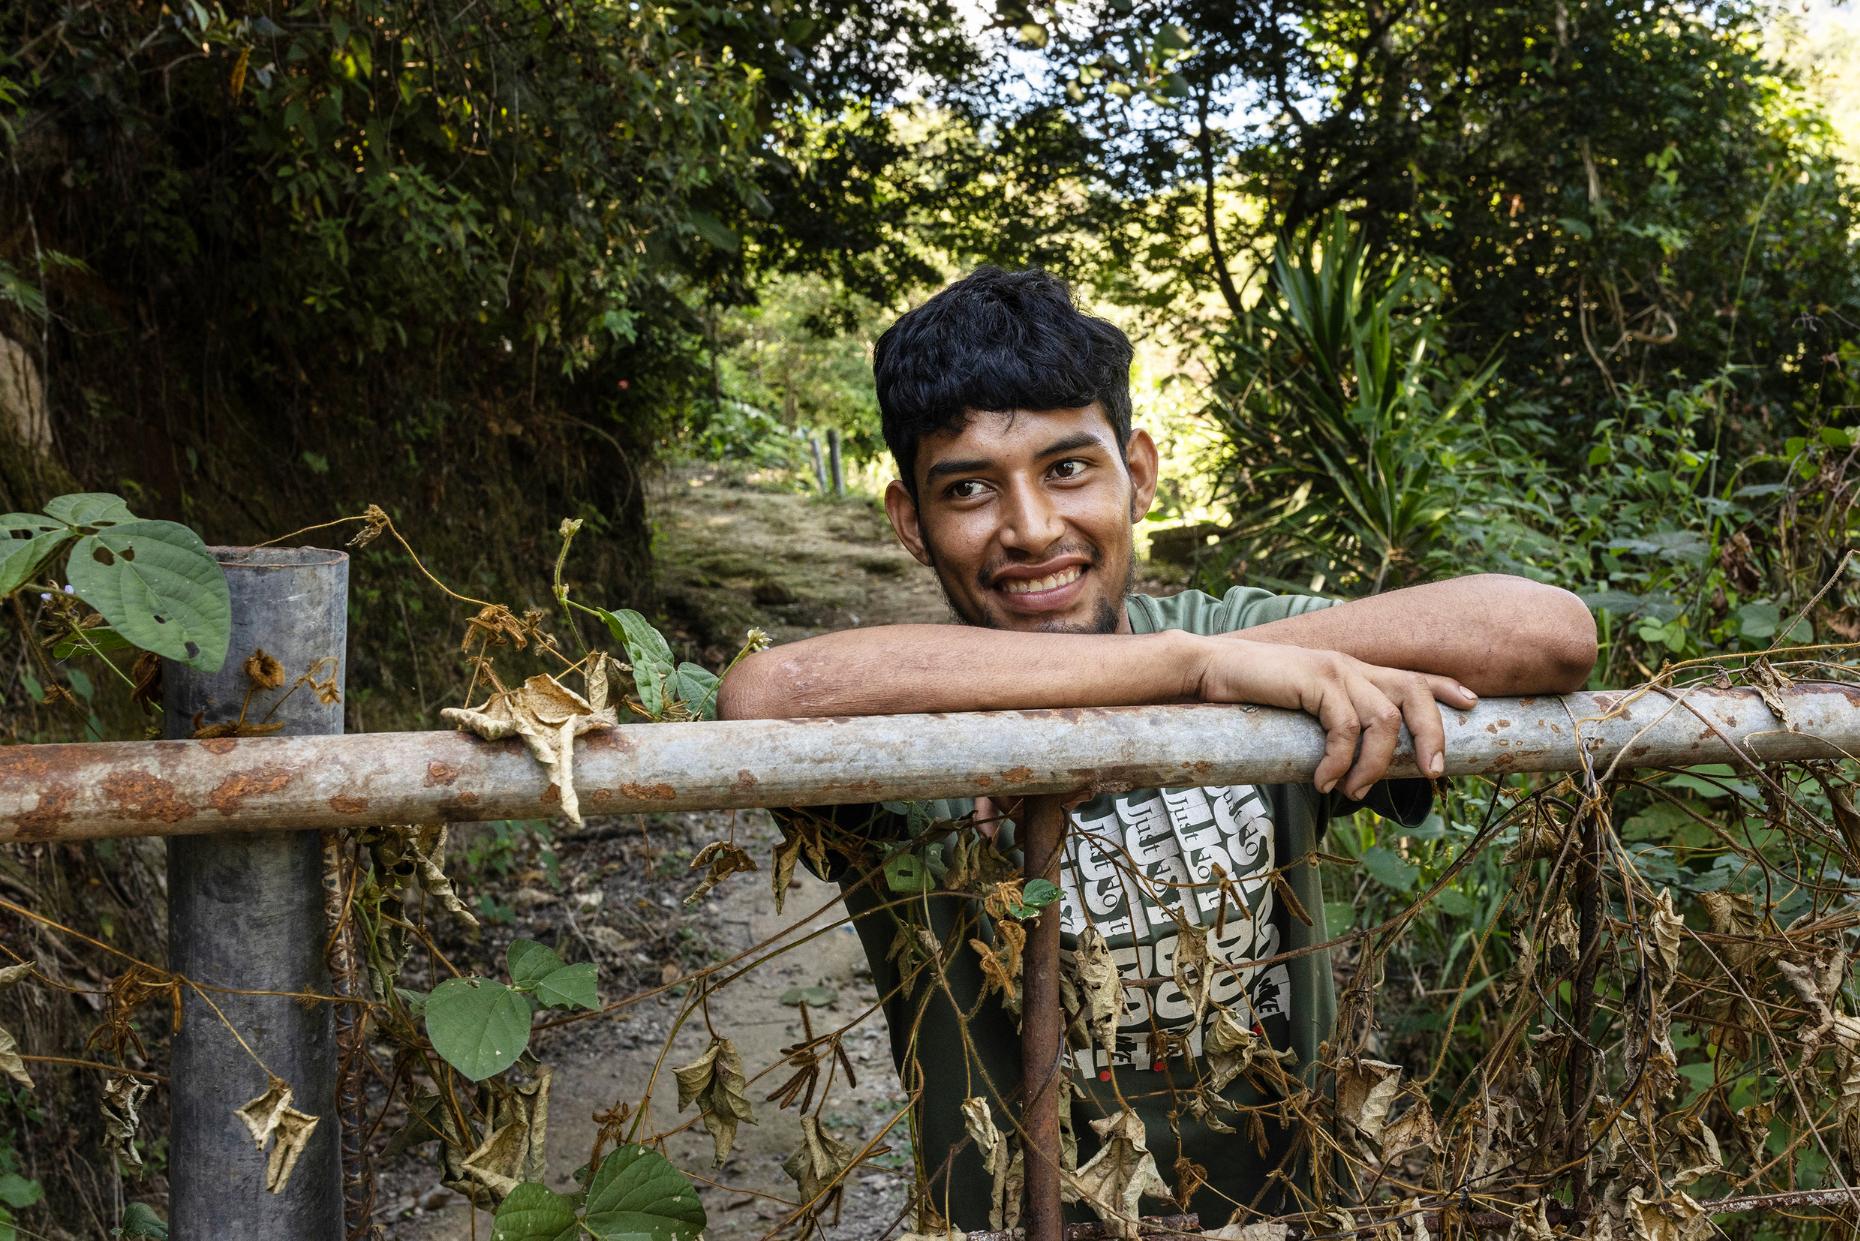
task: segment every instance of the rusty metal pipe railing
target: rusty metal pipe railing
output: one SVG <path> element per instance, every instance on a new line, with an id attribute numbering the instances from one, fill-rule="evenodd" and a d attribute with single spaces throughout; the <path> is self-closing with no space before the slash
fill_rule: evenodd
<path id="1" fill-rule="evenodd" d="M 967 796 L 1044 795 L 1096 788 L 1287 782 L 1309 779 L 1323 750 L 1321 729 L 1303 713 L 1243 706 L 1172 706 L 648 725 L 588 734 L 576 744 L 575 779 L 584 812 L 604 814 Z M 489 744 L 457 731 L 0 747 L 0 841 L 64 840 L 224 831 L 334 828 L 399 822 L 466 821 L 549 816 L 559 807 L 559 793 L 516 740 Z M 1860 686 L 1816 682 L 1781 691 L 1782 720 L 1755 691 L 1708 689 L 1487 700 L 1466 713 L 1446 709 L 1447 774 L 1572 770 L 1619 761 L 1630 767 L 1842 757 L 1860 753 Z M 1405 742 L 1390 774 L 1418 774 Z"/>

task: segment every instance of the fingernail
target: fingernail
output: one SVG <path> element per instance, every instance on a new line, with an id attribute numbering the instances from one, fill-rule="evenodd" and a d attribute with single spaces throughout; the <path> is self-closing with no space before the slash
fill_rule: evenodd
<path id="1" fill-rule="evenodd" d="M 1338 780 L 1334 778 L 1318 786 L 1318 791 L 1323 794 L 1329 794 L 1335 787 Z"/>
<path id="2" fill-rule="evenodd" d="M 1437 753 L 1431 757 L 1429 765 L 1429 771 L 1432 776 L 1440 776 L 1444 770 L 1444 755 Z"/>
<path id="3" fill-rule="evenodd" d="M 1468 697 L 1476 700 L 1479 696 L 1463 684 L 1459 686 L 1461 692 Z"/>

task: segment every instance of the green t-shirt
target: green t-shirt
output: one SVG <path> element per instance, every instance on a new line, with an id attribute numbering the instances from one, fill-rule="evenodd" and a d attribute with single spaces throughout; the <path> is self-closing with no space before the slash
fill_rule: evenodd
<path id="1" fill-rule="evenodd" d="M 1187 921 L 1203 929 L 1214 962 L 1212 996 L 1274 1048 L 1292 1050 L 1291 1073 L 1311 1064 L 1334 1019 L 1334 994 L 1325 953 L 1312 953 L 1260 968 L 1249 963 L 1328 939 L 1318 875 L 1302 861 L 1314 851 L 1331 814 L 1355 808 L 1306 784 L 1146 790 L 1097 797 L 1074 809 L 1062 866 L 1062 946 L 1069 955 L 1089 922 L 1104 936 L 1123 977 L 1156 980 L 1143 988 L 1126 988 L 1114 1048 L 1074 1047 L 1071 1117 L 1082 1163 L 1097 1144 L 1088 1121 L 1117 1112 L 1119 1095 L 1142 1117 L 1158 1167 L 1173 1184 L 1178 1155 L 1205 1167 L 1208 1182 L 1187 1207 L 1218 1226 L 1238 1203 L 1276 1214 L 1292 1208 L 1272 1170 L 1301 1183 L 1303 1152 L 1290 1159 L 1292 1132 L 1263 1076 L 1241 1074 L 1219 1096 L 1240 1109 L 1191 1107 L 1210 1010 L 1200 1023 L 1172 977 L 1179 927 L 1162 902 L 1174 901 Z M 1018 1019 L 985 989 L 980 956 L 968 941 L 995 942 L 992 928 L 971 897 L 922 895 L 899 907 L 895 890 L 865 867 L 847 867 L 837 874 L 867 953 L 905 1090 L 922 1092 L 916 1119 L 920 1158 L 937 1209 L 963 1230 L 988 1227 L 991 1183 L 973 1143 L 966 1142 L 961 1101 L 978 1095 L 993 1100 L 996 1123 L 1009 1134 L 1020 1076 Z M 1163 599 L 1133 595 L 1126 603 L 1136 634 L 1177 628 L 1207 635 L 1235 631 L 1328 606 L 1329 600 L 1236 587 L 1219 599 L 1194 590 Z M 882 841 L 907 836 L 911 822 L 953 822 L 971 815 L 973 801 L 942 801 L 914 808 L 909 816 L 879 805 L 834 808 L 836 824 Z M 1379 812 L 1414 823 L 1428 808 L 1425 781 L 1379 785 L 1368 801 Z M 941 945 L 941 966 L 921 967 L 907 985 L 899 963 L 921 955 L 924 929 Z M 1296 917 L 1282 894 L 1288 889 L 1309 921 Z"/>

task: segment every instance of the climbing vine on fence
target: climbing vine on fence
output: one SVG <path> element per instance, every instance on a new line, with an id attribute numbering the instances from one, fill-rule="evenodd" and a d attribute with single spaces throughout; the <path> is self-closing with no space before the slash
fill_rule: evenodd
<path id="1" fill-rule="evenodd" d="M 1185 1160 L 1163 1167 L 1134 1112 L 1066 1120 L 1060 1152 L 1023 1149 L 1014 1080 L 975 1079 L 963 1107 L 968 1140 L 985 1165 L 996 1228 L 1014 1227 L 1028 1158 L 1059 1158 L 1067 1195 L 1101 1220 L 1105 1236 L 1134 1236 L 1139 1214 L 1250 1241 L 1347 1233 L 1418 1239 L 1447 1232 L 1685 1241 L 1719 1232 L 1752 1238 L 1809 1235 L 1813 1219 L 1853 1211 L 1845 1178 L 1860 1147 L 1860 1002 L 1854 987 L 1860 830 L 1852 763 L 1824 762 L 1639 774 L 1619 765 L 1552 778 L 1489 777 L 1439 789 L 1433 815 L 1411 827 L 1335 824 L 1321 858 L 1283 858 L 1256 874 L 1152 876 L 1110 842 L 1116 881 L 1188 910 L 1216 905 L 1214 920 L 1179 914 L 1174 958 L 1132 978 L 1089 931 L 1063 966 L 1066 1038 L 1073 1051 L 1115 1051 L 1134 989 L 1173 989 L 1199 1014 L 1202 1054 L 1168 1084 L 1174 1113 L 1228 1134 L 1237 1159 L 1264 1159 L 1267 1127 L 1295 1135 L 1270 1157 L 1295 1209 L 1268 1217 L 1239 1201 L 1191 1226 L 1181 1214 L 1208 1170 Z M 344 1077 L 392 1083 L 388 1098 L 346 1091 L 343 1124 L 371 1137 L 363 1161 L 428 1151 L 443 1183 L 495 1212 L 495 1237 L 508 1241 L 587 1235 L 689 1241 L 707 1226 L 696 1183 L 721 1184 L 740 1129 L 789 1112 L 791 1191 L 770 1235 L 818 1235 L 836 1218 L 849 1177 L 886 1153 L 908 1148 L 919 1187 L 932 1183 L 909 1107 L 933 1083 L 911 1055 L 900 1072 L 904 1102 L 862 1141 L 831 1104 L 855 1080 L 847 1039 L 898 992 L 877 996 L 834 1025 L 830 997 L 794 990 L 794 1038 L 771 1064 L 746 1063 L 716 999 L 818 934 L 820 909 L 729 958 L 624 995 L 606 994 L 596 965 L 562 946 L 516 938 L 495 977 L 460 968 L 443 951 L 443 921 L 476 921 L 449 881 L 446 824 L 385 825 L 350 834 L 330 851 L 338 996 L 359 1019 L 342 1024 Z M 903 836 L 879 840 L 825 813 L 784 814 L 781 843 L 763 860 L 729 833 L 695 853 L 689 902 L 763 872 L 779 909 L 797 866 L 848 877 L 907 988 L 962 964 L 1010 1011 L 1018 1011 L 1029 922 L 1061 897 L 1050 881 L 1025 882 L 1005 824 L 896 803 Z M 470 688 L 445 718 L 484 737 L 520 737 L 560 790 L 563 817 L 578 826 L 573 743 L 587 731 L 713 717 L 719 674 L 683 661 L 643 615 L 580 600 L 567 573 L 578 522 L 563 523 L 547 613 L 453 593 L 420 561 L 383 510 L 370 508 L 350 546 L 388 536 L 459 609 Z M 1263 885 L 1325 937 L 1343 986 L 1335 1031 L 1310 1064 L 1263 1039 L 1245 991 L 1221 990 L 1209 937 L 1245 909 L 1235 885 Z M 543 1035 L 571 1023 L 609 1019 L 652 997 L 676 1010 L 642 1098 L 600 1100 L 600 1133 L 570 1187 L 550 1186 L 545 1161 L 553 1073 Z M 1851 679 L 1851 645 L 1809 645 L 1671 666 L 1630 694 L 1684 712 L 1692 690 L 1745 684 L 1763 694 L 1787 729 L 1791 683 Z M 144 1093 L 130 1017 L 204 985 L 126 960 L 92 1049 L 109 1072 L 119 1152 L 133 1155 Z M 270 1155 L 268 1185 L 281 1186 L 314 1125 L 275 1078 L 240 1113 Z M 860 1221 L 861 1235 L 948 1236 L 940 1198 L 922 1192 L 893 1220 Z M 111 510 L 52 507 L 13 540 L 92 538 Z M 116 617 L 73 615 L 45 610 L 48 648 L 82 633 L 103 658 Z M 1305 908 L 1284 881 L 1288 868 L 1315 860 L 1332 876 L 1327 908 Z M 50 540 L 16 588 L 62 597 Z M 670 1137 L 700 1125 L 710 1139 L 701 1166 L 677 1167 Z M 50 1054 L 0 1035 L 0 1068 L 25 1085 L 27 1057 Z M 703 1035 L 695 1058 L 674 1064 L 671 1040 L 688 1027 Z M 294 672 L 250 660 L 247 677 L 275 690 Z M 676 1097 L 677 1119 L 656 1129 L 653 1096 Z M 14 962 L 0 985 L 37 980 L 34 962 Z M 1208 903 L 1181 899 L 1211 883 Z"/>

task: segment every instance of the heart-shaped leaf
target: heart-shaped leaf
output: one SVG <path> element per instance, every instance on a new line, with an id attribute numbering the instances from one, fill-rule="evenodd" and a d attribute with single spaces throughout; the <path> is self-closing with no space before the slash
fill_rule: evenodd
<path id="1" fill-rule="evenodd" d="M 75 493 L 58 497 L 45 504 L 45 513 L 70 527 L 100 527 L 130 523 L 137 520 L 120 497 L 110 493 Z"/>
<path id="2" fill-rule="evenodd" d="M 679 700 L 689 708 L 693 716 L 700 719 L 714 719 L 716 711 L 715 702 L 719 679 L 716 675 L 696 664 L 685 662 L 678 665 L 674 677 L 674 683 Z"/>
<path id="3" fill-rule="evenodd" d="M 525 1182 L 512 1190 L 494 1216 L 492 1241 L 571 1241 L 580 1234 L 573 1199 L 553 1192 L 539 1183 Z"/>
<path id="4" fill-rule="evenodd" d="M 591 963 L 584 962 L 559 967 L 536 984 L 534 993 L 538 1001 L 550 1008 L 577 1008 L 592 1010 L 598 1007 L 596 967 Z"/>
<path id="5" fill-rule="evenodd" d="M 629 609 L 610 611 L 602 609 L 599 614 L 613 636 L 625 646 L 633 671 L 639 700 L 653 719 L 662 716 L 665 704 L 665 684 L 675 675 L 675 665 L 670 648 L 662 636 L 639 612 Z"/>
<path id="6" fill-rule="evenodd" d="M 78 594 L 104 617 L 112 628 L 139 647 L 205 671 L 217 670 L 225 660 L 230 634 L 230 599 L 224 571 L 192 529 L 172 522 L 138 520 L 108 527 L 78 540 L 68 561 L 67 573 Z"/>
<path id="7" fill-rule="evenodd" d="M 436 1052 L 461 1073 L 474 1081 L 483 1081 L 513 1064 L 525 1049 L 530 1038 L 532 1010 L 521 993 L 494 981 L 454 978 L 440 983 L 428 997 L 425 1010 L 425 1028 Z"/>
<path id="8" fill-rule="evenodd" d="M 663 1155 L 638 1145 L 619 1146 L 602 1161 L 588 1187 L 585 1225 L 600 1241 L 693 1241 L 706 1225 L 706 1214 L 693 1187 Z"/>
<path id="9" fill-rule="evenodd" d="M 10 537 L 0 538 L 0 598 L 10 594 L 31 579 L 38 567 L 53 554 L 62 543 L 72 536 L 72 531 L 62 527 L 55 528 L 23 539 Z"/>
<path id="10" fill-rule="evenodd" d="M 564 967 L 563 961 L 553 950 L 538 941 L 520 938 L 513 941 L 507 951 L 507 966 L 512 983 L 520 986 L 536 984 Z"/>

